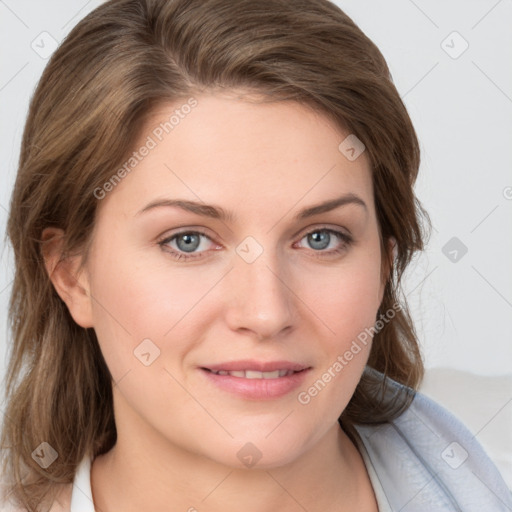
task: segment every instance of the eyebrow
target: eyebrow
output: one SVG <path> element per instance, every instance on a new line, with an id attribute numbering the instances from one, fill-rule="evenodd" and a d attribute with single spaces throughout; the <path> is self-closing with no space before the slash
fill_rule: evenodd
<path id="1" fill-rule="evenodd" d="M 151 202 L 135 215 L 139 215 L 157 208 L 166 207 L 176 207 L 195 214 L 228 222 L 233 222 L 236 218 L 234 213 L 226 210 L 219 206 L 213 205 L 208 205 L 204 203 L 180 199 L 162 199 Z M 333 210 L 339 207 L 351 204 L 359 205 L 367 211 L 368 209 L 366 204 L 358 195 L 351 193 L 344 195 L 303 209 L 294 216 L 294 220 L 301 220 L 306 218 Z"/>

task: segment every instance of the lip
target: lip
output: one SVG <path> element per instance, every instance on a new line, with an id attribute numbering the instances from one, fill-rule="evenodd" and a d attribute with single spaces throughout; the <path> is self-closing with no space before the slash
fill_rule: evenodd
<path id="1" fill-rule="evenodd" d="M 309 368 L 308 365 L 304 365 L 288 361 L 269 361 L 245 360 L 240 360 L 236 361 L 233 361 L 212 365 L 202 367 L 215 371 L 225 370 L 228 371 L 251 370 L 263 372 L 269 372 L 282 369 L 296 371 L 300 371 Z"/>
<path id="2" fill-rule="evenodd" d="M 222 390 L 238 396 L 245 399 L 258 400 L 268 400 L 280 398 L 288 394 L 301 385 L 311 369 L 311 367 L 297 363 L 286 361 L 278 361 L 266 362 L 250 360 L 245 360 L 241 361 L 234 361 L 213 365 L 204 366 L 199 368 L 201 372 L 209 381 Z M 281 377 L 266 379 L 251 379 L 227 375 L 217 375 L 210 370 L 217 371 L 223 370 L 228 371 L 252 370 L 262 372 L 271 372 L 277 370 L 293 370 L 295 373 Z"/>

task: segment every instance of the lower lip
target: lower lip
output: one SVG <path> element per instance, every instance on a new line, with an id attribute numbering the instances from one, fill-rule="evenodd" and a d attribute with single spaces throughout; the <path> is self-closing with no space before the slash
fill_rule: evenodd
<path id="1" fill-rule="evenodd" d="M 219 375 L 204 369 L 200 369 L 203 374 L 215 385 L 224 390 L 230 392 L 246 399 L 265 400 L 278 398 L 286 395 L 301 385 L 309 372 L 309 368 L 287 376 L 270 379 L 250 379 L 226 375 Z"/>

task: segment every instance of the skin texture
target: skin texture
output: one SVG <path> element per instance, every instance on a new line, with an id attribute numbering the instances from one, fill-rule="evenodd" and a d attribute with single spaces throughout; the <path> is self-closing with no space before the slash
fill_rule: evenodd
<path id="1" fill-rule="evenodd" d="M 255 103 L 233 93 L 198 94 L 197 104 L 100 203 L 87 262 L 81 270 L 79 255 L 58 263 L 58 244 L 48 245 L 47 264 L 55 287 L 79 325 L 94 328 L 113 379 L 114 407 L 119 440 L 111 451 L 95 459 L 91 471 L 95 508 L 101 512 L 151 510 L 263 511 L 268 510 L 377 510 L 374 496 L 361 456 L 337 422 L 361 377 L 370 349 L 370 342 L 306 406 L 298 402 L 297 393 L 306 390 L 347 350 L 360 332 L 374 324 L 383 291 L 379 230 L 374 207 L 371 175 L 366 153 L 351 162 L 337 148 L 347 135 L 321 114 L 294 102 Z M 212 385 L 199 367 L 240 359 L 297 361 L 311 368 L 303 385 L 284 396 L 266 400 L 245 399 Z M 224 221 L 165 206 L 138 213 L 153 201 L 177 198 L 217 205 L 233 213 L 236 218 Z M 293 218 L 300 210 L 351 192 L 363 200 L 367 208 L 351 203 L 300 221 Z M 183 238 L 159 244 L 179 231 L 199 230 L 206 232 L 193 254 L 201 256 L 188 262 L 171 256 L 171 250 L 185 253 Z M 165 121 L 182 102 L 157 109 L 141 132 L 139 148 L 160 122 Z M 328 228 L 347 233 L 354 239 L 350 245 L 332 234 L 326 249 L 306 234 Z M 133 353 L 146 338 L 161 352 L 148 367 Z M 247 442 L 258 448 L 262 458 L 250 469 L 236 455 Z M 252 255 L 258 246 L 263 252 L 250 264 L 237 251 L 248 236 L 256 241 L 247 246 Z M 51 229 L 44 232 L 47 240 L 59 232 Z M 152 358 L 157 350 L 148 345 Z"/>

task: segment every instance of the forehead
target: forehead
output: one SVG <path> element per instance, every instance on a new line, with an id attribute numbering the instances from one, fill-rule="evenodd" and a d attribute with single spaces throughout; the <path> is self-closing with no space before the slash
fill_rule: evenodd
<path id="1" fill-rule="evenodd" d="M 126 213 L 140 208 L 146 202 L 165 197 L 180 198 L 226 205 L 226 209 L 249 208 L 262 209 L 292 207 L 296 204 L 300 207 L 347 193 L 356 193 L 368 203 L 372 202 L 372 183 L 368 160 L 364 151 L 356 160 L 350 161 L 339 147 L 349 134 L 324 115 L 303 104 L 290 101 L 264 102 L 241 96 L 235 93 L 211 93 L 198 95 L 160 106 L 151 112 L 142 128 L 128 166 L 129 171 L 102 203 L 121 208 Z"/>

